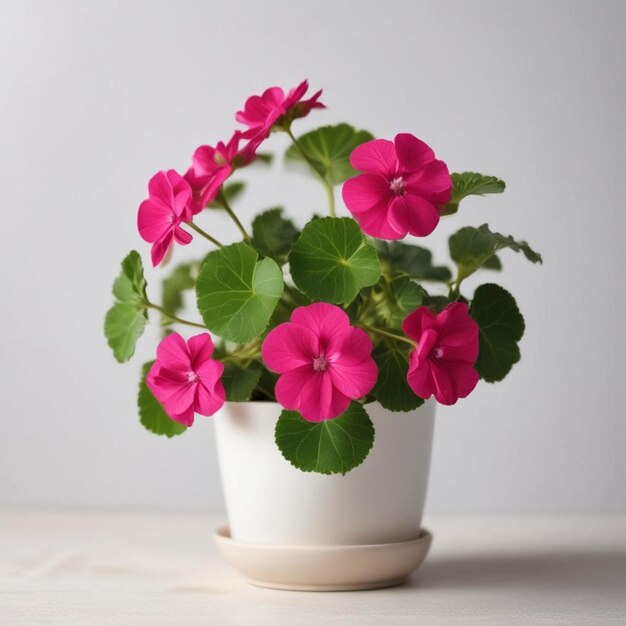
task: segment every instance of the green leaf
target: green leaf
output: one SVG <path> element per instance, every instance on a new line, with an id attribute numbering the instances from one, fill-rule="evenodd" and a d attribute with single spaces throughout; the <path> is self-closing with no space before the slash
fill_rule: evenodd
<path id="1" fill-rule="evenodd" d="M 463 227 L 449 238 L 450 255 L 458 267 L 461 280 L 470 275 L 479 268 L 501 249 L 509 248 L 517 252 L 522 252 L 527 259 L 533 263 L 542 262 L 541 255 L 536 252 L 524 241 L 517 241 L 512 238 L 490 230 L 486 223 L 478 228 L 472 227 Z"/>
<path id="2" fill-rule="evenodd" d="M 413 410 L 422 405 L 424 400 L 416 395 L 408 385 L 407 378 L 410 348 L 392 340 L 383 342 L 376 347 L 372 355 L 379 369 L 378 380 L 371 394 L 386 409 L 396 412 L 400 411 L 405 412 Z"/>
<path id="3" fill-rule="evenodd" d="M 352 302 L 361 288 L 375 284 L 380 276 L 380 263 L 375 249 L 366 243 L 358 224 L 350 218 L 321 218 L 308 223 L 295 243 L 289 256 L 291 275 L 297 287 L 311 298 L 346 305 Z"/>
<path id="4" fill-rule="evenodd" d="M 203 264 L 196 283 L 196 289 L 198 308 L 208 329 L 223 339 L 240 343 L 246 343 L 259 336 L 266 328 L 284 288 L 283 276 L 280 268 L 272 258 L 265 258 L 259 261 L 257 252 L 245 243 L 235 243 L 210 253 Z"/>
<path id="5" fill-rule="evenodd" d="M 221 379 L 225 389 L 226 396 L 226 400 L 234 402 L 242 402 L 250 400 L 252 394 L 260 379 L 262 371 L 262 367 L 259 363 L 255 362 L 250 363 L 247 367 L 243 368 L 232 362 L 226 362 Z"/>
<path id="6" fill-rule="evenodd" d="M 432 253 L 427 249 L 421 247 L 394 241 L 390 242 L 379 240 L 374 240 L 377 249 L 382 259 L 388 261 L 392 269 L 406 273 L 417 279 L 445 282 L 449 281 L 452 275 L 450 269 L 444 266 L 434 266 L 432 262 Z"/>
<path id="7" fill-rule="evenodd" d="M 238 181 L 232 181 L 234 182 L 225 183 L 222 188 L 222 192 L 229 204 L 231 203 L 239 197 L 245 189 L 245 183 Z M 207 204 L 207 208 L 216 209 L 223 209 L 224 207 L 217 198 L 211 201 Z"/>
<path id="8" fill-rule="evenodd" d="M 374 428 L 370 419 L 362 405 L 357 402 L 352 402 L 346 411 L 337 418 L 316 423 L 304 420 L 298 412 L 283 410 L 276 425 L 275 433 L 276 443 L 284 458 L 297 468 L 305 472 L 315 472 L 323 474 L 344 474 L 361 464 L 367 456 L 374 443 Z"/>
<path id="9" fill-rule="evenodd" d="M 262 256 L 271 257 L 280 264 L 285 263 L 289 252 L 298 235 L 298 231 L 291 220 L 285 219 L 282 215 L 282 208 L 278 207 L 266 211 L 257 216 L 252 223 L 252 244 L 255 248 Z"/>
<path id="10" fill-rule="evenodd" d="M 503 288 L 495 284 L 483 284 L 476 289 L 470 308 L 470 314 L 479 326 L 479 355 L 475 366 L 481 377 L 487 382 L 494 382 L 502 380 L 520 358 L 520 352 L 518 344 L 523 335 L 525 327 L 524 320 L 512 295 Z"/>
<path id="11" fill-rule="evenodd" d="M 493 176 L 487 176 L 474 172 L 465 172 L 461 173 L 452 173 L 451 176 L 453 184 L 451 199 L 442 211 L 442 215 L 449 215 L 457 212 L 460 201 L 464 198 L 470 195 L 479 195 L 500 193 L 504 192 L 506 185 L 504 181 Z"/>
<path id="12" fill-rule="evenodd" d="M 384 297 L 377 305 L 376 309 L 378 313 L 391 328 L 400 328 L 403 320 L 408 315 L 421 305 L 424 292 L 423 289 L 409 278 L 404 277 L 396 280 L 389 284 Z"/>
<path id="13" fill-rule="evenodd" d="M 120 363 L 128 361 L 134 355 L 136 342 L 143 333 L 148 317 L 146 305 L 146 283 L 143 273 L 143 267 L 140 255 L 135 251 L 131 251 L 121 263 L 122 271 L 113 284 L 113 294 L 117 300 L 107 313 L 105 318 L 104 331 L 109 345 L 113 351 L 115 357 Z"/>
<path id="14" fill-rule="evenodd" d="M 148 430 L 158 435 L 164 435 L 170 438 L 176 435 L 182 434 L 186 430 L 186 426 L 171 419 L 165 412 L 160 404 L 147 386 L 145 382 L 146 377 L 154 361 L 143 364 L 138 396 L 138 405 L 141 424 Z"/>
<path id="15" fill-rule="evenodd" d="M 485 261 L 482 265 L 482 269 L 488 269 L 496 271 L 502 271 L 502 264 L 500 259 L 495 253 Z"/>
<path id="16" fill-rule="evenodd" d="M 317 171 L 332 185 L 337 185 L 359 173 L 350 165 L 349 159 L 351 152 L 359 145 L 374 138 L 368 131 L 358 130 L 347 124 L 343 123 L 338 125 L 321 127 L 305 134 L 298 139 L 299 145 L 312 162 Z M 287 163 L 306 163 L 296 145 L 291 145 L 286 153 Z"/>
<path id="17" fill-rule="evenodd" d="M 139 253 L 133 250 L 124 258 L 121 264 L 122 270 L 120 274 L 114 282 L 112 291 L 114 296 L 121 302 L 138 303 L 143 304 L 146 298 L 146 282 L 144 277 L 142 261 Z"/>

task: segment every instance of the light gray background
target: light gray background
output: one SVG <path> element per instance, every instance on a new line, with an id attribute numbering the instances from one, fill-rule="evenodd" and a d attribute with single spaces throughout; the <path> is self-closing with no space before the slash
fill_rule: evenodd
<path id="1" fill-rule="evenodd" d="M 0 503 L 222 508 L 211 421 L 201 418 L 185 436 L 169 441 L 144 432 L 134 412 L 139 365 L 151 356 L 158 330 L 151 326 L 131 363 L 117 366 L 102 336 L 102 318 L 111 301 L 110 286 L 122 257 L 134 247 L 148 260 L 149 248 L 136 234 L 135 217 L 149 177 L 160 168 L 185 169 L 195 146 L 227 137 L 234 126 L 233 115 L 249 95 L 275 83 L 289 88 L 307 76 L 314 88 L 323 87 L 327 109 L 298 124 L 295 131 L 346 120 L 386 138 L 407 130 L 426 140 L 454 171 L 473 169 L 503 177 L 509 185 L 505 196 L 469 200 L 426 241 L 445 261 L 447 235 L 463 225 L 482 223 L 529 240 L 544 256 L 544 267 L 532 266 L 513 253 L 503 253 L 505 273 L 494 278 L 515 293 L 528 323 L 521 361 L 502 385 L 482 384 L 469 398 L 438 414 L 429 504 L 429 511 L 614 510 L 626 508 L 626 476 L 623 355 L 626 349 L 623 237 L 626 227 L 624 204 L 624 28 L 625 2 L 309 2 L 75 2 L 19 1 L 0 3 L 0 189 L 3 235 L 0 250 L 0 391 L 2 422 L 0 441 Z M 255 211 L 282 203 L 301 224 L 313 210 L 324 211 L 324 190 L 296 173 L 283 174 L 281 159 L 270 172 L 250 172 L 251 186 L 239 206 L 246 222 Z M 201 224 L 226 239 L 236 235 L 225 219 L 206 215 Z M 176 253 L 177 260 L 208 250 L 200 239 Z M 157 298 L 159 271 L 147 271 L 151 294 Z M 286 146 L 283 137 L 275 136 L 267 146 L 279 154 Z"/>

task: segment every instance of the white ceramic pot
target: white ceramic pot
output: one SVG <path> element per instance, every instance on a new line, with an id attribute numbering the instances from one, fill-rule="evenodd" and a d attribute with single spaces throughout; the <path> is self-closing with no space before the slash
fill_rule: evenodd
<path id="1" fill-rule="evenodd" d="M 274 429 L 282 408 L 277 403 L 261 402 L 227 403 L 214 419 L 220 469 L 231 535 L 236 541 L 274 545 L 355 545 L 388 543 L 414 540 L 419 536 L 429 473 L 436 402 L 430 400 L 417 410 L 407 413 L 392 413 L 375 404 L 367 404 L 367 410 L 376 431 L 373 449 L 362 464 L 345 475 L 324 475 L 299 471 L 283 458 L 274 441 Z"/>

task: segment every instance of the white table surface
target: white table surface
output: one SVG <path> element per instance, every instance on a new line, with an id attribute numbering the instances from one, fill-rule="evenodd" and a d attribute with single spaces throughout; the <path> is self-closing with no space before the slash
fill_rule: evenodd
<path id="1" fill-rule="evenodd" d="M 404 586 L 385 590 L 342 593 L 310 593 L 267 590 L 249 586 L 220 557 L 210 535 L 221 519 L 207 514 L 20 510 L 0 508 L 0 625 L 181 624 L 262 624 L 298 626 L 309 624 L 548 624 L 626 624 L 626 515 L 593 517 L 429 517 L 424 524 L 434 532 L 433 550 L 424 565 Z"/>

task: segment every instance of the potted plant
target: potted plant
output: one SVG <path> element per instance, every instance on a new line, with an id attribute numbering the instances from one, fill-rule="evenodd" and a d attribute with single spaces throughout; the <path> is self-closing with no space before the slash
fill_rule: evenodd
<path id="1" fill-rule="evenodd" d="M 496 232 L 487 225 L 463 227 L 449 238 L 450 255 L 456 269 L 434 264 L 428 249 L 402 240 L 428 237 L 444 217 L 454 214 L 465 196 L 502 193 L 506 184 L 498 178 L 472 172 L 452 173 L 427 144 L 410 133 L 399 133 L 392 139 L 375 139 L 369 132 L 344 124 L 325 126 L 296 137 L 292 129 L 297 120 L 322 107 L 320 91 L 307 98 L 307 81 L 286 93 L 276 86 L 248 99 L 235 118 L 241 125 L 228 142 L 198 147 L 184 176 L 171 169 L 154 174 L 148 185 L 149 197 L 138 206 L 138 234 L 151 245 L 152 265 L 168 263 L 172 250 L 198 238 L 199 260 L 174 266 L 163 283 L 160 304 L 149 298 L 140 254 L 133 250 L 122 262 L 122 269 L 113 286 L 115 302 L 105 317 L 105 335 L 117 361 L 129 361 L 153 309 L 165 331 L 153 361 L 143 365 L 138 398 L 140 421 L 149 431 L 172 438 L 192 427 L 196 415 L 215 416 L 219 458 L 232 540 L 259 546 L 338 546 L 391 545 L 418 539 L 426 490 L 436 402 L 451 405 L 469 394 L 481 380 L 492 383 L 503 379 L 520 357 L 518 345 L 525 324 L 512 294 L 490 281 L 467 293 L 464 281 L 479 270 L 500 271 L 500 251 L 511 249 L 535 263 L 542 259 L 527 243 Z M 314 198 L 302 202 L 318 210 L 300 232 L 280 207 L 265 210 L 244 226 L 233 207 L 244 186 L 240 176 L 248 166 L 272 159 L 260 149 L 279 131 L 292 140 L 284 159 L 316 176 L 326 193 L 328 217 Z M 228 213 L 241 233 L 241 241 L 225 244 L 210 223 L 215 209 Z M 184 295 L 194 289 L 199 315 L 193 321 L 181 318 Z M 336 215 L 336 186 L 347 209 Z"/>

